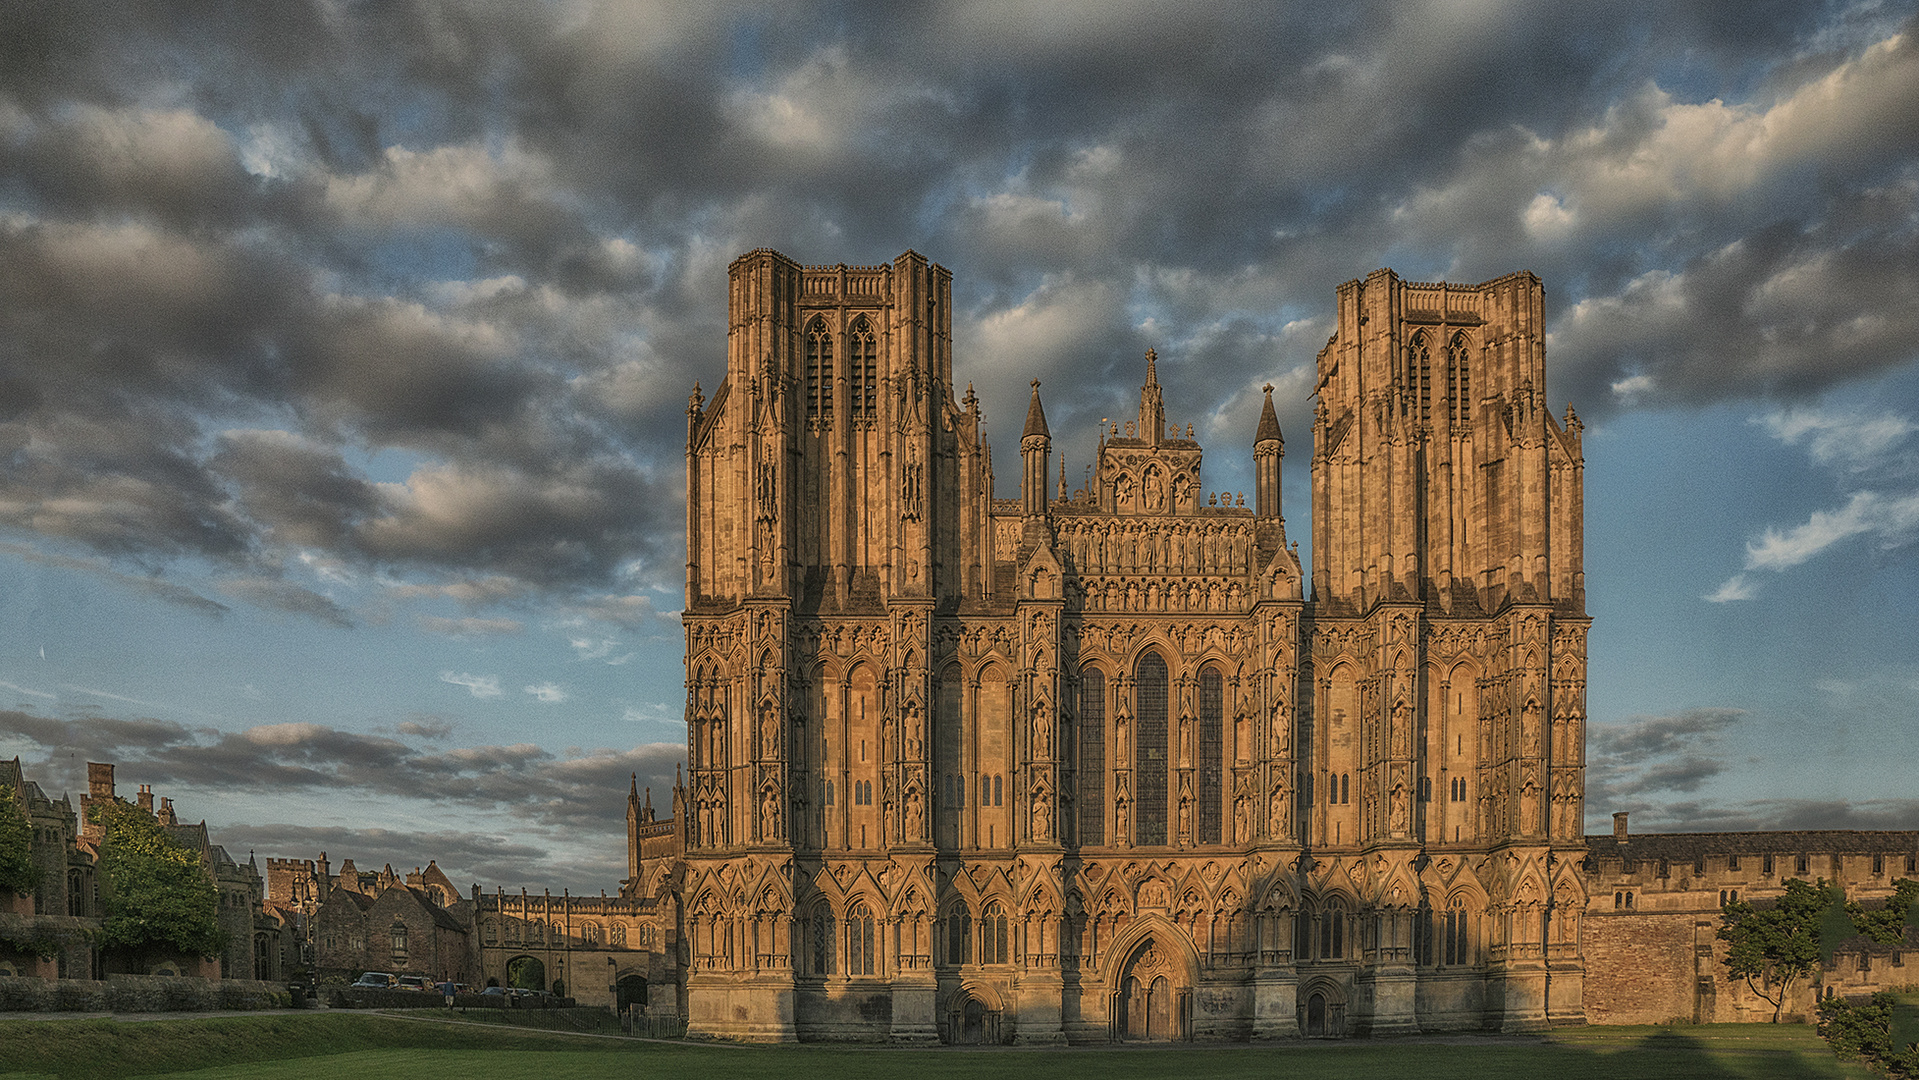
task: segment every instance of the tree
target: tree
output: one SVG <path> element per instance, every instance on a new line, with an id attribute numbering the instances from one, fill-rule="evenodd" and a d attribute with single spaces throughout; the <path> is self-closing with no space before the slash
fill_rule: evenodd
<path id="1" fill-rule="evenodd" d="M 31 850 L 32 828 L 11 784 L 0 784 L 0 889 L 23 895 L 30 893 L 39 885 L 39 870 L 33 859 Z"/>
<path id="2" fill-rule="evenodd" d="M 1881 908 L 1867 909 L 1852 903 L 1848 903 L 1848 915 L 1859 933 L 1873 941 L 1885 944 L 1896 943 L 1903 939 L 1908 921 L 1919 921 L 1919 910 L 1915 910 L 1915 905 L 1919 905 L 1919 881 L 1901 878 L 1895 881 L 1893 895 L 1887 899 Z"/>
<path id="3" fill-rule="evenodd" d="M 1725 962 L 1730 978 L 1744 978 L 1755 994 L 1774 1005 L 1773 1023 L 1777 1023 L 1793 983 L 1810 975 L 1821 961 L 1820 925 L 1835 908 L 1845 918 L 1844 890 L 1823 880 L 1813 886 L 1799 879 L 1789 879 L 1784 894 L 1763 910 L 1739 899 L 1725 903 L 1717 936 L 1730 946 Z"/>
<path id="4" fill-rule="evenodd" d="M 175 842 L 151 814 L 123 800 L 93 803 L 90 810 L 93 821 L 103 827 L 99 867 L 104 913 L 98 940 L 104 946 L 134 950 L 162 948 L 184 955 L 211 956 L 222 951 L 225 936 L 218 926 L 218 890 L 198 852 Z"/>
<path id="5" fill-rule="evenodd" d="M 1896 994 L 1881 991 L 1866 1001 L 1850 1001 L 1836 996 L 1819 1003 L 1817 1029 L 1841 1059 L 1862 1061 L 1898 1080 L 1919 1077 L 1919 1048 L 1895 1038 L 1894 1021 L 1899 1004 Z"/>

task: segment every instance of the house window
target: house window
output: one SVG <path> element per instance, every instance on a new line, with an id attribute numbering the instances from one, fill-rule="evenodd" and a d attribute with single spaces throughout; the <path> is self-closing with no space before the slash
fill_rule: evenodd
<path id="1" fill-rule="evenodd" d="M 1762 856 L 1762 875 L 1769 876 L 1774 873 L 1774 860 L 1772 854 L 1766 854 Z"/>
<path id="2" fill-rule="evenodd" d="M 395 966 L 402 967 L 406 966 L 409 952 L 408 929 L 404 923 L 396 919 L 390 928 L 389 932 L 391 948 L 391 955 Z"/>
<path id="3" fill-rule="evenodd" d="M 1874 853 L 1872 857 L 1872 874 L 1878 876 L 1884 874 L 1884 857 L 1882 853 Z"/>
<path id="4" fill-rule="evenodd" d="M 622 924 L 613 924 L 610 930 L 610 941 L 613 946 L 624 947 L 627 942 L 627 928 Z"/>
<path id="5" fill-rule="evenodd" d="M 1796 856 L 1795 865 L 1795 872 L 1799 874 L 1805 874 L 1809 872 L 1809 856 L 1803 854 Z"/>

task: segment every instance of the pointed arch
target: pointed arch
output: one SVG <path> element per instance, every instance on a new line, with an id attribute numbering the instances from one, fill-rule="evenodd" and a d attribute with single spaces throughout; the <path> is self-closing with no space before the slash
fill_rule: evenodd
<path id="1" fill-rule="evenodd" d="M 1403 379 L 1410 407 L 1417 410 L 1415 415 L 1423 422 L 1430 421 L 1432 336 L 1423 329 L 1416 332 L 1407 346 Z"/>
<path id="2" fill-rule="evenodd" d="M 1083 666 L 1078 684 L 1077 722 L 1078 728 L 1078 844 L 1097 846 L 1105 843 L 1106 785 L 1106 738 L 1108 695 L 1107 675 L 1102 667 L 1090 662 Z"/>
<path id="3" fill-rule="evenodd" d="M 1472 419 L 1470 366 L 1471 358 L 1471 344 L 1468 335 L 1462 330 L 1453 334 L 1447 350 L 1447 392 L 1451 423 L 1456 427 L 1466 427 Z"/>
<path id="4" fill-rule="evenodd" d="M 1134 749 L 1135 843 L 1140 846 L 1161 846 L 1167 843 L 1167 814 L 1169 768 L 1170 674 L 1167 662 L 1157 649 L 1147 649 L 1136 662 L 1134 716 Z"/>
<path id="5" fill-rule="evenodd" d="M 1197 773 L 1196 841 L 1201 844 L 1217 844 L 1222 842 L 1224 811 L 1224 694 L 1225 678 L 1220 663 L 1208 661 L 1201 669 L 1198 678 L 1198 711 L 1195 753 Z"/>
<path id="6" fill-rule="evenodd" d="M 866 315 L 861 315 L 852 323 L 847 335 L 847 355 L 849 378 L 849 408 L 855 418 L 870 420 L 878 416 L 878 386 L 876 356 L 876 337 L 872 324 Z"/>
<path id="7" fill-rule="evenodd" d="M 833 337 L 823 317 L 815 316 L 804 331 L 805 396 L 808 419 L 824 426 L 829 426 L 833 409 L 833 384 L 835 373 Z"/>

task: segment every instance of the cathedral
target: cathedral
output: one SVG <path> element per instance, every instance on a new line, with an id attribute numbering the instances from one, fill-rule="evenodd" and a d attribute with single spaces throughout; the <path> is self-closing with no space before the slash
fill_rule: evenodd
<path id="1" fill-rule="evenodd" d="M 1544 287 L 1527 272 L 1476 285 L 1408 283 L 1386 269 L 1338 287 L 1337 329 L 1318 356 L 1311 452 L 1311 567 L 1303 565 L 1281 512 L 1282 437 L 1269 388 L 1251 443 L 1255 482 L 1249 498 L 1207 492 L 1192 425 L 1169 424 L 1153 352 L 1145 354 L 1137 417 L 1104 430 L 1086 488 L 1052 481 L 1051 438 L 1036 381 L 1019 441 L 1020 489 L 1001 498 L 971 385 L 955 395 L 950 272 L 911 251 L 885 266 L 804 266 L 762 249 L 730 265 L 727 371 L 708 399 L 695 387 L 688 414 L 685 632 L 689 738 L 680 878 L 689 1033 L 723 1038 L 1047 1043 L 1530 1029 L 1583 1020 L 1585 610 L 1583 605 L 1581 422 L 1546 405 Z"/>

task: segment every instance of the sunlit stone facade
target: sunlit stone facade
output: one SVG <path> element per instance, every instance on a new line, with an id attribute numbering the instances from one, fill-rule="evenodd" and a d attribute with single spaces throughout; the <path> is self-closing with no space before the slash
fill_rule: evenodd
<path id="1" fill-rule="evenodd" d="M 1250 440 L 1256 484 L 1247 497 L 1206 491 L 1191 426 L 1169 424 L 1153 353 L 1146 354 L 1138 415 L 1103 432 L 1088 487 L 1070 493 L 1054 473 L 1038 383 L 1021 432 L 1018 497 L 997 497 L 977 399 L 953 377 L 950 274 L 911 251 L 883 267 L 804 267 L 764 249 L 731 265 L 726 378 L 689 404 L 685 629 L 690 765 L 683 797 L 686 1008 L 692 1033 L 735 1038 L 1047 1043 L 1533 1027 L 1583 1017 L 1580 951 L 1584 689 L 1580 423 L 1546 410 L 1543 287 L 1528 273 L 1473 286 L 1405 283 L 1386 270 L 1338 288 L 1338 329 L 1317 359 L 1310 583 L 1281 514 L 1282 437 L 1269 396 Z"/>

